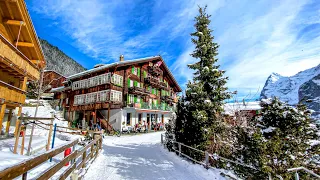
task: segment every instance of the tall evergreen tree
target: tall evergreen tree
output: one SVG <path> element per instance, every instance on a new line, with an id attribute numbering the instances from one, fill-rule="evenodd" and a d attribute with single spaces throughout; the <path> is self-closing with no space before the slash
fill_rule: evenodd
<path id="1" fill-rule="evenodd" d="M 287 172 L 287 169 L 302 166 L 315 170 L 319 168 L 314 161 L 315 158 L 319 157 L 320 149 L 320 145 L 313 145 L 312 142 L 319 139 L 317 133 L 318 129 L 310 117 L 311 113 L 304 105 L 300 104 L 296 107 L 292 107 L 275 98 L 271 100 L 261 102 L 262 112 L 262 117 L 256 117 L 251 127 L 241 130 L 239 134 L 239 156 L 243 161 L 244 163 L 249 164 L 258 169 L 253 175 L 254 179 L 259 179 L 265 177 L 269 174 L 274 175 L 280 175 L 285 179 L 291 179 L 293 174 Z M 241 167 L 238 167 L 237 171 L 238 173 L 247 177 L 252 175 L 249 169 Z"/>
<path id="2" fill-rule="evenodd" d="M 193 80 L 187 83 L 185 102 L 179 105 L 184 109 L 183 112 L 178 113 L 177 124 L 179 121 L 183 122 L 182 127 L 176 131 L 180 137 L 180 141 L 186 144 L 205 151 L 208 147 L 209 141 L 208 141 L 211 136 L 222 138 L 221 134 L 224 134 L 225 128 L 220 115 L 223 110 L 223 101 L 231 96 L 226 92 L 227 88 L 225 86 L 227 78 L 223 76 L 226 71 L 219 70 L 219 66 L 217 65 L 218 45 L 217 43 L 213 42 L 214 38 L 212 31 L 209 27 L 210 23 L 210 16 L 205 12 L 207 7 L 203 8 L 199 7 L 199 15 L 195 17 L 195 32 L 191 34 L 195 49 L 191 55 L 198 60 L 196 63 L 188 65 L 188 67 L 195 71 L 194 74 Z M 204 157 L 202 154 L 198 154 L 194 151 L 190 151 L 191 156 L 200 160 Z M 186 148 L 185 151 L 189 151 Z"/>

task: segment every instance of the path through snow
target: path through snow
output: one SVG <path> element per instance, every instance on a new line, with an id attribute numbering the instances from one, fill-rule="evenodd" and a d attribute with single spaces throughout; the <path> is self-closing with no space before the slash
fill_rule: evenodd
<path id="1" fill-rule="evenodd" d="M 103 149 L 96 160 L 89 169 L 84 179 L 92 180 L 97 179 L 124 180 L 128 179 L 133 180 L 137 179 L 142 180 L 156 179 L 163 180 L 178 180 L 217 179 L 225 179 L 220 174 L 220 170 L 205 170 L 202 166 L 193 164 L 183 160 L 175 155 L 174 153 L 170 153 L 160 145 L 160 137 L 162 132 L 155 133 L 150 133 L 131 136 L 113 137 L 106 137 L 103 141 Z"/>

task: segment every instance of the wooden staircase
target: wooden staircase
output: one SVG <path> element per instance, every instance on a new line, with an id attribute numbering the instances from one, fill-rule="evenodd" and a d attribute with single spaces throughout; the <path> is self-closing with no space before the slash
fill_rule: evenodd
<path id="1" fill-rule="evenodd" d="M 114 128 L 113 127 L 109 122 L 100 111 L 98 111 L 103 118 L 99 118 L 101 123 L 102 128 L 103 128 L 105 129 L 107 133 L 112 133 L 114 132 Z"/>

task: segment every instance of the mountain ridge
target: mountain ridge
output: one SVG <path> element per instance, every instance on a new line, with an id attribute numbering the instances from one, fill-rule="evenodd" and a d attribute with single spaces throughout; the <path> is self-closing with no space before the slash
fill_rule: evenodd
<path id="1" fill-rule="evenodd" d="M 45 57 L 47 64 L 47 68 L 46 66 L 45 70 L 53 70 L 65 76 L 66 77 L 87 70 L 83 66 L 67 55 L 61 50 L 57 47 L 49 43 L 47 40 L 39 38 L 40 43 Z"/>
<path id="2" fill-rule="evenodd" d="M 260 99 L 270 98 L 275 96 L 291 105 L 297 104 L 302 100 L 312 100 L 312 102 L 306 104 L 309 108 L 319 112 L 320 104 L 320 64 L 312 68 L 302 71 L 301 71 L 296 74 L 292 76 L 283 76 L 277 73 L 273 73 L 268 77 L 262 90 L 260 95 Z"/>

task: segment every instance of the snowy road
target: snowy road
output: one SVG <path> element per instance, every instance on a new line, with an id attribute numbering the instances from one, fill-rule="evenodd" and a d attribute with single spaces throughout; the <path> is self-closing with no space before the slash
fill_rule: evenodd
<path id="1" fill-rule="evenodd" d="M 219 175 L 219 171 L 207 171 L 202 167 L 182 160 L 174 154 L 167 151 L 160 144 L 160 132 L 156 133 L 151 133 L 131 136 L 113 137 L 105 137 L 103 144 L 103 150 L 99 155 L 95 162 L 90 167 L 84 179 L 92 180 L 97 179 L 124 180 L 128 179 L 132 180 L 136 179 L 143 180 L 155 179 L 168 180 L 185 180 L 208 179 L 225 179 Z"/>

